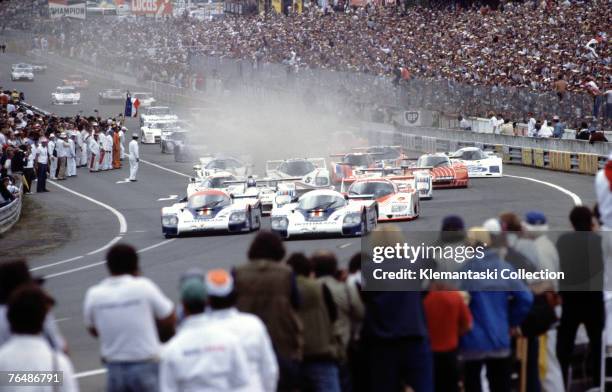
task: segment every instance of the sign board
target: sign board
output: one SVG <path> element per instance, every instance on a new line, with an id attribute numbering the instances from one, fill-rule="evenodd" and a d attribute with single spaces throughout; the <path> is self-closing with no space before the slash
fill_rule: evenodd
<path id="1" fill-rule="evenodd" d="M 171 0 L 131 0 L 131 10 L 133 14 L 138 15 L 154 16 L 158 17 L 165 16 L 171 16 L 172 12 L 173 4 Z"/>
<path id="2" fill-rule="evenodd" d="M 49 0 L 48 3 L 49 11 L 49 15 L 52 19 L 65 17 L 81 19 L 86 19 L 86 2 L 79 0 Z"/>

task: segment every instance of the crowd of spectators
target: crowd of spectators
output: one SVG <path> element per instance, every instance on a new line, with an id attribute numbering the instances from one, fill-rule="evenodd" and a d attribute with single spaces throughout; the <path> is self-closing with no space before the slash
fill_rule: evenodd
<path id="1" fill-rule="evenodd" d="M 188 86 L 194 73 L 203 70 L 194 68 L 194 57 L 199 56 L 240 60 L 239 66 L 232 67 L 232 79 L 256 79 L 277 80 L 248 70 L 266 68 L 267 75 L 275 64 L 282 64 L 287 73 L 303 76 L 302 89 L 321 87 L 329 90 L 329 79 L 336 79 L 337 84 L 368 103 L 392 103 L 452 113 L 485 116 L 491 110 L 502 110 L 515 121 L 522 121 L 530 110 L 543 116 L 559 115 L 571 121 L 584 121 L 587 116 L 593 119 L 609 119 L 612 114 L 612 98 L 610 64 L 612 52 L 608 43 L 610 11 L 606 1 L 573 2 L 565 1 L 502 3 L 499 8 L 439 9 L 416 7 L 368 7 L 336 12 L 310 6 L 301 14 L 258 16 L 231 16 L 204 22 L 181 16 L 167 19 L 121 17 L 30 23 L 31 32 L 47 37 L 50 47 L 113 69 L 127 71 L 132 74 L 181 86 Z M 394 92 L 389 78 L 397 76 L 402 87 L 401 92 Z M 208 74 L 218 71 L 209 68 L 203 71 Z M 340 71 L 329 74 L 325 70 Z"/>
<path id="2" fill-rule="evenodd" d="M 334 252 L 319 251 L 307 256 L 301 253 L 288 254 L 280 236 L 261 230 L 250 245 L 246 262 L 228 270 L 195 266 L 181 275 L 179 285 L 180 303 L 174 304 L 140 266 L 136 249 L 126 244 L 115 245 L 107 252 L 106 265 L 110 276 L 91 287 L 84 297 L 85 328 L 98 340 L 107 373 L 108 391 L 138 390 L 143 392 L 191 390 L 307 391 L 399 391 L 408 387 L 415 391 L 482 391 L 484 367 L 490 391 L 511 391 L 519 373 L 530 391 L 564 391 L 571 366 L 578 366 L 574 352 L 579 325 L 586 325 L 586 335 L 579 340 L 588 342 L 591 354 L 584 361 L 589 385 L 599 385 L 601 340 L 605 317 L 603 289 L 605 259 L 610 257 L 609 225 L 612 212 L 612 155 L 608 168 L 597 177 L 599 208 L 574 207 L 568 217 L 574 229 L 555 239 L 549 231 L 545 214 L 533 210 L 522 218 L 513 213 L 503 213 L 469 229 L 458 215 L 444 217 L 437 243 L 446 247 L 470 246 L 483 249 L 483 257 L 467 260 L 460 268 L 480 272 L 506 269 L 527 272 L 550 271 L 565 273 L 568 278 L 559 281 L 526 277 L 455 282 L 435 279 L 413 291 L 363 291 L 368 279 L 361 271 L 363 257 L 359 252 L 349 260 L 347 269 L 342 269 Z M 28 270 L 24 260 L 0 262 L 0 370 L 50 370 L 47 351 L 59 353 L 57 366 L 64 371 L 64 391 L 78 391 L 66 344 L 50 312 L 55 302 Z M 395 244 L 406 240 L 395 225 L 379 226 L 368 240 L 377 245 Z M 432 264 L 440 271 L 448 271 L 447 259 L 434 259 Z M 516 360 L 524 362 L 526 372 L 517 372 Z"/>

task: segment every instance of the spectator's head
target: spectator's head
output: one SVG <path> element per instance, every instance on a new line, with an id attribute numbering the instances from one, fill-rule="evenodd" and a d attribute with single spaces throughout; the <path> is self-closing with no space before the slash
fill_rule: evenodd
<path id="1" fill-rule="evenodd" d="M 520 233 L 523 229 L 522 223 L 520 217 L 516 214 L 511 212 L 502 213 L 499 217 L 499 220 L 501 224 L 502 230 L 505 232 L 513 232 Z"/>
<path id="2" fill-rule="evenodd" d="M 262 259 L 279 262 L 285 257 L 286 251 L 281 237 L 277 234 L 270 231 L 260 231 L 255 237 L 248 251 L 248 259 L 253 261 Z"/>
<path id="3" fill-rule="evenodd" d="M 458 116 L 458 121 L 462 121 L 463 120 L 463 116 L 459 115 L 461 116 Z"/>
<path id="4" fill-rule="evenodd" d="M 27 284 L 18 288 L 10 297 L 8 303 L 7 317 L 12 334 L 39 335 L 43 329 L 43 325 L 47 314 L 54 304 L 54 300 L 39 286 L 35 284 Z"/>
<path id="5" fill-rule="evenodd" d="M 110 248 L 106 256 L 107 267 L 111 275 L 115 276 L 128 274 L 137 275 L 139 272 L 138 256 L 136 251 L 132 246 L 125 244 L 117 244 Z"/>
<path id="6" fill-rule="evenodd" d="M 494 248 L 498 248 L 502 247 L 505 243 L 501 224 L 499 220 L 495 218 L 492 218 L 487 220 L 483 223 L 482 227 L 489 232 L 491 238 L 491 242 L 490 246 Z"/>
<path id="7" fill-rule="evenodd" d="M 203 313 L 206 307 L 207 296 L 205 284 L 201 279 L 195 278 L 189 278 L 182 283 L 180 289 L 181 300 L 186 316 Z"/>
<path id="8" fill-rule="evenodd" d="M 223 269 L 210 270 L 206 275 L 205 280 L 205 286 L 208 297 L 208 302 L 212 309 L 226 309 L 234 306 L 236 302 L 236 297 L 234 289 L 234 283 L 233 278 L 230 273 Z"/>
<path id="9" fill-rule="evenodd" d="M 560 120 L 559 116 L 556 116 L 556 114 L 553 118 L 553 122 L 556 123 L 558 123 Z"/>
<path id="10" fill-rule="evenodd" d="M 469 244 L 474 247 L 489 247 L 492 242 L 491 236 L 488 230 L 483 227 L 473 227 L 468 230 L 466 238 Z"/>
<path id="11" fill-rule="evenodd" d="M 328 251 L 316 251 L 311 258 L 312 263 L 316 278 L 317 277 L 330 276 L 334 277 L 338 277 L 338 262 L 336 256 L 332 252 Z"/>
<path id="12" fill-rule="evenodd" d="M 361 269 L 362 253 L 358 252 L 353 255 L 349 261 L 348 270 L 350 274 L 353 274 L 358 272 L 362 270 Z"/>
<path id="13" fill-rule="evenodd" d="M 529 232 L 536 233 L 548 231 L 548 228 L 546 216 L 541 212 L 537 211 L 531 211 L 525 214 L 524 225 L 525 229 Z"/>
<path id="14" fill-rule="evenodd" d="M 581 129 L 588 129 L 589 127 L 587 122 L 583 121 L 582 123 L 581 121 Z"/>
<path id="15" fill-rule="evenodd" d="M 8 261 L 0 263 L 0 304 L 6 304 L 8 301 L 11 295 L 19 286 L 33 282 L 33 280 L 25 260 L 19 259 L 17 260 Z"/>
<path id="16" fill-rule="evenodd" d="M 288 257 L 287 263 L 293 270 L 296 275 L 308 277 L 311 276 L 313 268 L 311 260 L 302 253 L 293 253 Z"/>
<path id="17" fill-rule="evenodd" d="M 592 231 L 594 224 L 592 211 L 588 207 L 582 206 L 575 206 L 570 213 L 569 218 L 574 230 L 579 231 Z"/>
<path id="18" fill-rule="evenodd" d="M 456 215 L 449 215 L 442 220 L 440 236 L 440 240 L 444 242 L 453 242 L 460 241 L 465 239 L 465 226 L 464 222 L 462 218 Z"/>

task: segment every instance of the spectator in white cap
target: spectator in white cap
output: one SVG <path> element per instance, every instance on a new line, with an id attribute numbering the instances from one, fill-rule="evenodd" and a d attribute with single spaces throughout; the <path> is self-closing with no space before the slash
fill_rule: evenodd
<path id="1" fill-rule="evenodd" d="M 263 322 L 256 316 L 252 314 L 241 312 L 235 307 L 236 299 L 233 278 L 228 272 L 222 269 L 210 270 L 206 275 L 205 282 L 210 311 L 206 313 L 207 320 L 223 329 L 232 333 L 237 337 L 245 351 L 249 367 L 249 384 L 240 390 L 249 391 L 259 391 L 272 392 L 276 391 L 278 378 L 278 365 L 269 334 Z"/>
<path id="2" fill-rule="evenodd" d="M 177 335 L 172 338 L 162 350 L 160 368 L 160 392 L 189 391 L 233 391 L 245 388 L 249 385 L 251 375 L 245 352 L 241 343 L 234 333 L 225 329 L 225 325 L 210 322 L 204 312 L 206 308 L 207 294 L 205 285 L 201 278 L 196 277 L 184 280 L 180 288 L 182 304 L 186 317 Z"/>

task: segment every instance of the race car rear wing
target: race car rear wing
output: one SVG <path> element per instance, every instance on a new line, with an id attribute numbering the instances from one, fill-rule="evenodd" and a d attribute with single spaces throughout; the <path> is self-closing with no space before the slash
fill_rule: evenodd
<path id="1" fill-rule="evenodd" d="M 346 194 L 345 197 L 345 199 L 350 200 L 372 200 L 376 197 L 372 194 L 354 195 L 350 195 Z"/>
<path id="2" fill-rule="evenodd" d="M 360 147 L 356 147 L 352 148 L 352 150 L 359 151 L 367 151 L 368 149 L 377 148 L 395 148 L 400 149 L 403 147 L 400 145 L 381 145 L 383 146 L 378 146 Z"/>

